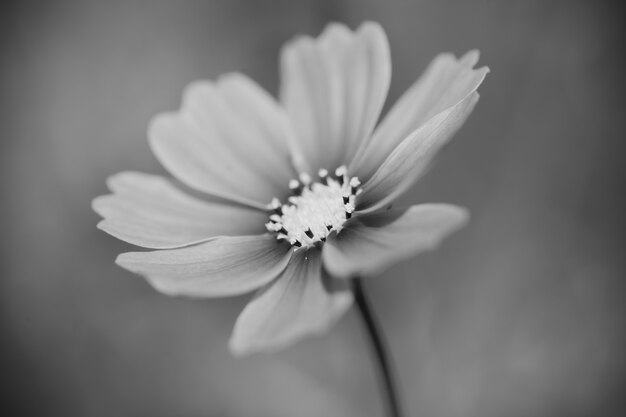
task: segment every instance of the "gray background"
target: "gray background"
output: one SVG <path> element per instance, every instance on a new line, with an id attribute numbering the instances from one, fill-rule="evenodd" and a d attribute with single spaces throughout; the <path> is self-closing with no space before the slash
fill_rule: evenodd
<path id="1" fill-rule="evenodd" d="M 182 90 L 188 82 L 234 70 L 246 72 L 275 95 L 278 84 L 277 59 L 280 45 L 297 33 L 318 34 L 327 21 L 338 20 L 355 27 L 364 20 L 379 20 L 389 35 L 394 69 L 388 107 L 440 51 L 482 50 L 481 62 L 491 67 L 475 112 L 426 178 L 406 197 L 407 202 L 452 202 L 471 209 L 471 225 L 448 240 L 440 250 L 404 263 L 365 283 L 386 330 L 397 364 L 408 415 L 452 417 L 618 415 L 626 409 L 619 395 L 625 373 L 624 198 L 625 64 L 622 56 L 624 11 L 601 2 L 409 1 L 281 1 L 22 2 L 3 6 L 1 21 L 1 201 L 0 362 L 7 415 L 93 416 L 380 416 L 381 411 L 367 346 L 354 312 L 347 315 L 330 333 L 302 342 L 277 354 L 233 359 L 226 349 L 231 326 L 249 297 L 200 301 L 166 298 L 112 263 L 117 254 L 132 248 L 98 231 L 90 200 L 106 191 L 104 178 L 123 169 L 162 173 L 145 140 L 145 127 L 153 114 L 178 107 Z"/>

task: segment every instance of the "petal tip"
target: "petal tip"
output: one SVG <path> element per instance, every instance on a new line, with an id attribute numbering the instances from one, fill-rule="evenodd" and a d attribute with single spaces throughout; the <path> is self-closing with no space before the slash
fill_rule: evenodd
<path id="1" fill-rule="evenodd" d="M 377 35 L 375 36 L 383 35 L 386 39 L 386 33 L 384 29 L 381 24 L 375 21 L 363 21 L 357 29 L 357 33 Z"/>
<path id="2" fill-rule="evenodd" d="M 129 175 L 129 171 L 122 171 L 124 172 L 119 172 L 115 174 L 111 175 L 106 178 L 106 183 L 107 187 L 111 192 L 115 192 L 115 191 L 118 187 L 119 184 Z"/>
<path id="3" fill-rule="evenodd" d="M 124 269 L 130 272 L 144 276 L 138 267 L 137 260 L 132 258 L 145 252 L 125 252 L 118 255 L 115 260 L 115 264 Z"/>
<path id="4" fill-rule="evenodd" d="M 230 339 L 228 343 L 228 348 L 230 352 L 234 357 L 241 358 L 250 355 L 254 351 L 246 346 L 233 334 Z"/>
<path id="5" fill-rule="evenodd" d="M 106 219 L 102 219 L 104 220 L 100 220 L 96 225 L 96 228 L 100 230 L 108 233 L 107 228 L 107 223 Z M 100 214 L 99 212 L 98 214 Z"/>
<path id="6" fill-rule="evenodd" d="M 214 82 L 210 80 L 196 80 L 187 84 L 184 88 L 182 96 L 181 104 L 181 108 L 186 108 L 200 95 L 202 95 L 214 88 Z"/>
<path id="7" fill-rule="evenodd" d="M 475 66 L 479 60 L 480 56 L 480 51 L 477 49 L 472 49 L 465 53 L 459 60 L 460 62 L 465 64 L 469 67 L 471 68 Z"/>
<path id="8" fill-rule="evenodd" d="M 467 208 L 445 203 L 428 203 L 421 206 L 427 208 L 439 213 L 437 217 L 446 219 L 445 226 L 442 228 L 443 232 L 434 242 L 434 248 L 438 245 L 448 236 L 462 228 L 468 224 L 470 219 L 470 213 Z"/>
<path id="9" fill-rule="evenodd" d="M 105 200 L 107 200 L 109 195 L 102 195 L 95 198 L 91 201 L 91 209 L 96 213 L 102 217 L 105 217 L 103 213 L 105 202 Z"/>
<path id="10" fill-rule="evenodd" d="M 163 130 L 177 117 L 177 112 L 162 112 L 152 117 L 148 123 L 147 133 L 149 144 L 154 152 L 156 143 L 159 139 Z"/>
<path id="11" fill-rule="evenodd" d="M 216 83 L 219 86 L 229 86 L 235 84 L 250 84 L 250 80 L 245 74 L 235 71 L 225 73 L 218 76 Z"/>
<path id="12" fill-rule="evenodd" d="M 338 34 L 347 34 L 352 32 L 350 28 L 346 24 L 339 22 L 329 22 L 324 28 L 320 35 L 320 38 L 334 36 Z"/>
<path id="13" fill-rule="evenodd" d="M 125 252 L 127 253 L 122 253 L 117 256 L 114 262 L 119 266 L 125 269 L 130 270 L 132 271 L 131 267 L 132 263 L 128 258 L 134 253 L 130 252 Z"/>
<path id="14" fill-rule="evenodd" d="M 480 51 L 477 49 L 472 49 L 464 54 L 459 60 L 460 63 L 465 65 L 465 66 L 473 71 L 478 73 L 482 73 L 482 77 L 479 83 L 480 84 L 485 75 L 490 72 L 490 68 L 487 66 L 483 66 L 479 68 L 474 68 L 478 62 L 480 58 Z"/>
<path id="15" fill-rule="evenodd" d="M 280 53 L 282 59 L 292 59 L 293 55 L 301 48 L 307 48 L 313 46 L 314 40 L 310 35 L 300 34 L 293 37 L 284 43 L 281 48 L 281 55 Z"/>
<path id="16" fill-rule="evenodd" d="M 119 192 L 127 185 L 139 179 L 147 179 L 154 176 L 144 173 L 136 171 L 122 171 L 107 177 L 106 182 L 107 188 L 114 194 Z"/>
<path id="17" fill-rule="evenodd" d="M 172 297 L 177 297 L 183 295 L 189 295 L 184 293 L 178 289 L 174 286 L 168 286 L 164 281 L 160 281 L 157 279 L 151 278 L 150 276 L 146 276 L 145 279 L 151 287 L 158 292 L 165 295 Z"/>
<path id="18" fill-rule="evenodd" d="M 469 222 L 471 218 L 470 212 L 467 208 L 456 206 L 450 206 L 454 210 L 450 213 L 456 216 L 456 224 L 453 225 L 451 233 L 457 230 L 466 226 Z"/>

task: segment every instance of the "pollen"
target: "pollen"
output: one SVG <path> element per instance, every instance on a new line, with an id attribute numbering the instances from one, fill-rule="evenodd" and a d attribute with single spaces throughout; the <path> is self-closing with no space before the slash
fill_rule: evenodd
<path id="1" fill-rule="evenodd" d="M 326 241 L 329 234 L 340 231 L 346 221 L 350 219 L 355 209 L 355 200 L 357 195 L 361 193 L 360 182 L 357 177 L 348 177 L 346 166 L 341 166 L 332 173 L 325 169 L 320 169 L 316 179 L 305 173 L 299 175 L 299 179 L 292 179 L 288 184 L 292 194 L 285 203 L 274 197 L 267 207 L 271 212 L 269 220 L 265 225 L 268 231 L 274 234 L 278 240 L 286 240 L 293 246 L 297 248 L 306 248 L 321 244 Z"/>

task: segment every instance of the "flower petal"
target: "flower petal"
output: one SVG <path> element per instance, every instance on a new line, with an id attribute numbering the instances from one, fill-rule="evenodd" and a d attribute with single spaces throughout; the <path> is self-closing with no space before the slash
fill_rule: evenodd
<path id="1" fill-rule="evenodd" d="M 293 135 L 289 122 L 284 112 L 274 100 L 251 80 L 241 74 L 227 74 L 216 82 L 204 81 L 193 83 L 186 89 L 180 112 L 158 115 L 152 122 L 149 129 L 150 144 L 157 158 L 172 174 L 191 187 L 207 193 L 263 209 L 273 196 L 281 198 L 286 191 L 288 182 L 295 174 L 290 162 L 289 144 Z"/>
<path id="2" fill-rule="evenodd" d="M 413 206 L 404 212 L 385 212 L 354 219 L 354 222 L 340 232 L 336 237 L 325 244 L 323 251 L 324 265 L 331 275 L 339 277 L 350 277 L 375 274 L 399 261 L 413 256 L 418 253 L 435 248 L 443 239 L 466 223 L 468 216 L 466 209 L 446 204 L 422 204 Z"/>
<path id="3" fill-rule="evenodd" d="M 230 344 L 231 351 L 236 354 L 247 354 L 256 351 L 267 351 L 280 349 L 310 334 L 320 333 L 332 326 L 352 304 L 352 294 L 347 281 L 333 280 L 323 273 L 319 250 L 297 251 L 287 268 L 277 280 L 259 291 L 241 313 L 235 325 Z"/>
<path id="4" fill-rule="evenodd" d="M 456 105 L 434 116 L 397 146 L 375 173 L 363 186 L 363 191 L 357 202 L 357 209 L 364 213 L 370 213 L 384 207 L 406 190 L 415 182 L 428 166 L 430 162 L 439 149 L 451 138 L 462 125 L 473 109 L 479 97 L 478 93 L 475 92 Z"/>
<path id="5" fill-rule="evenodd" d="M 329 24 L 319 38 L 300 37 L 285 46 L 281 55 L 281 71 L 282 81 L 280 98 L 292 121 L 302 152 L 309 164 L 309 171 L 316 173 L 319 168 L 333 169 L 350 161 L 363 141 L 369 137 L 376 123 L 385 100 L 391 78 L 391 66 L 388 42 L 383 29 L 376 23 L 366 22 L 354 33 L 342 24 Z"/>
<path id="6" fill-rule="evenodd" d="M 457 59 L 451 54 L 441 54 L 434 59 L 424 73 L 402 97 L 395 104 L 376 129 L 371 140 L 365 148 L 361 149 L 349 167 L 351 172 L 355 172 L 362 180 L 367 180 L 384 160 L 401 141 L 435 115 L 459 103 L 477 89 L 489 71 L 487 67 L 473 69 L 479 58 L 479 52 L 474 50 L 465 54 L 461 59 Z"/>
<path id="7" fill-rule="evenodd" d="M 119 255 L 116 261 L 119 265 L 131 271 L 143 275 L 159 291 L 168 295 L 182 295 L 196 297 L 216 297 L 242 294 L 258 288 L 268 283 L 278 276 L 286 267 L 291 256 L 288 245 L 279 243 L 273 236 L 267 235 L 251 236 L 219 237 L 207 242 L 178 249 L 144 252 L 130 252 Z"/>
<path id="8" fill-rule="evenodd" d="M 108 178 L 108 185 L 113 194 L 97 197 L 92 204 L 95 211 L 104 218 L 98 225 L 100 229 L 126 242 L 148 248 L 160 249 L 180 247 L 200 242 L 219 235 L 241 235 L 260 234 L 265 231 L 263 225 L 267 216 L 265 212 L 240 206 L 207 202 L 194 198 L 178 189 L 169 181 L 163 177 L 136 172 L 123 172 Z"/>

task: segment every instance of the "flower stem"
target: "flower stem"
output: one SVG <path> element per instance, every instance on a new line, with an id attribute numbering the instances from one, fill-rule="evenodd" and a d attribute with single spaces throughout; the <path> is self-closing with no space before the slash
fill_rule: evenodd
<path id="1" fill-rule="evenodd" d="M 353 279 L 353 288 L 356 304 L 368 333 L 372 347 L 378 362 L 379 376 L 381 377 L 380 384 L 380 388 L 384 393 L 389 413 L 389 417 L 402 417 L 403 415 L 400 406 L 397 387 L 394 379 L 391 361 L 391 357 L 388 352 L 380 326 L 374 316 L 369 302 L 364 292 L 360 278 Z"/>

